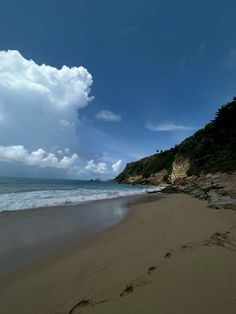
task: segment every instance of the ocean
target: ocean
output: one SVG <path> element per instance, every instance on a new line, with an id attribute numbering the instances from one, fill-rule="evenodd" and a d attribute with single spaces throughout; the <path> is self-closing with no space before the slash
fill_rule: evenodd
<path id="1" fill-rule="evenodd" d="M 79 180 L 40 179 L 32 178 L 18 178 L 0 177 L 0 211 L 7 211 L 46 207 L 60 205 L 73 204 L 77 204 L 90 201 L 115 198 L 124 196 L 139 195 L 144 194 L 148 191 L 160 190 L 158 187 L 148 186 L 136 186 L 125 184 L 119 184 L 112 182 L 94 182 Z"/>
<path id="2" fill-rule="evenodd" d="M 93 235 L 118 223 L 124 219 L 128 213 L 128 203 L 131 199 L 122 196 L 140 195 L 136 200 L 148 191 L 158 190 L 158 187 L 148 186 L 135 186 L 124 184 L 119 184 L 112 182 L 93 182 L 77 180 L 66 180 L 0 177 L 0 276 L 16 269 L 53 252 L 78 243 L 83 239 Z M 80 204 L 73 206 L 63 206 L 66 204 Z M 94 204 L 93 200 L 99 200 Z M 33 210 L 22 210 L 31 208 Z"/>

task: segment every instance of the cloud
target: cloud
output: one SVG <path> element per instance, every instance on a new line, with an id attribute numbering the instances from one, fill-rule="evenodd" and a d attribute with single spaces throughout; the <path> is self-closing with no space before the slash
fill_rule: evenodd
<path id="1" fill-rule="evenodd" d="M 170 124 L 166 123 L 160 124 L 147 123 L 146 126 L 146 128 L 152 131 L 177 131 L 192 130 L 196 128 L 184 126 L 180 125 Z"/>
<path id="2" fill-rule="evenodd" d="M 122 162 L 122 160 L 119 160 L 113 164 L 112 167 L 113 171 L 116 173 L 117 173 L 121 170 L 120 169 Z"/>
<path id="3" fill-rule="evenodd" d="M 49 153 L 44 150 L 40 148 L 34 151 L 30 152 L 21 145 L 16 145 L 12 146 L 0 146 L 0 161 L 14 163 L 14 162 L 32 166 L 37 166 L 41 168 L 45 168 L 49 167 L 61 169 L 68 169 L 72 167 L 74 163 L 78 160 L 78 155 L 76 154 L 71 155 L 70 157 L 66 156 L 59 158 L 53 153 Z"/>
<path id="4" fill-rule="evenodd" d="M 91 160 L 87 162 L 87 164 L 84 169 L 93 173 L 98 174 L 103 174 L 107 171 L 107 167 L 106 163 L 102 162 L 96 164 L 94 161 L 95 160 Z"/>
<path id="5" fill-rule="evenodd" d="M 96 116 L 97 119 L 102 121 L 113 122 L 120 122 L 122 120 L 121 116 L 110 111 L 106 110 L 101 110 Z"/>
<path id="6" fill-rule="evenodd" d="M 52 151 L 54 146 L 59 151 L 63 152 L 65 148 L 69 148 L 71 152 L 77 152 L 78 148 L 78 135 L 76 132 L 76 126 L 78 123 L 78 110 L 85 107 L 93 99 L 90 96 L 90 89 L 93 82 L 91 74 L 82 66 L 70 68 L 64 65 L 61 69 L 43 64 L 39 65 L 32 60 L 27 60 L 17 51 L 10 51 L 0 51 L 0 142 L 2 146 L 16 147 L 35 152 L 38 151 L 38 147 L 48 152 Z M 53 159 L 55 157 L 45 152 L 45 158 Z M 60 163 L 56 161 L 55 164 L 59 166 L 67 163 L 67 159 Z"/>

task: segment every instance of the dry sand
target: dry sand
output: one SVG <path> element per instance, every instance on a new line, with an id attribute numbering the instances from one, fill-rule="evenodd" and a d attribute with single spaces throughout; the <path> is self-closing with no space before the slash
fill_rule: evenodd
<path id="1" fill-rule="evenodd" d="M 207 203 L 186 195 L 177 194 L 168 196 L 151 202 L 141 203 L 132 207 L 131 213 L 126 220 L 111 228 L 89 239 L 85 240 L 76 247 L 66 249 L 62 252 L 53 254 L 25 268 L 0 278 L 0 314 L 94 313 L 99 314 L 114 313 L 141 314 L 145 313 L 156 314 L 194 313 L 199 314 L 230 314 L 236 313 L 236 218 L 235 211 L 229 210 L 215 210 L 207 207 Z"/>

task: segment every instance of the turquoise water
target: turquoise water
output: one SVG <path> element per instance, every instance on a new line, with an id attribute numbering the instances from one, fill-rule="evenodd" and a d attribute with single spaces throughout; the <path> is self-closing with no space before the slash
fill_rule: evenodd
<path id="1" fill-rule="evenodd" d="M 13 210 L 44 207 L 67 204 L 75 204 L 94 200 L 116 198 L 116 197 L 145 194 L 148 191 L 159 190 L 158 187 L 146 186 L 135 186 L 124 184 L 119 184 L 112 182 L 94 182 L 79 180 L 69 180 L 47 179 L 23 178 L 16 178 L 0 177 L 0 211 L 7 210 Z"/>

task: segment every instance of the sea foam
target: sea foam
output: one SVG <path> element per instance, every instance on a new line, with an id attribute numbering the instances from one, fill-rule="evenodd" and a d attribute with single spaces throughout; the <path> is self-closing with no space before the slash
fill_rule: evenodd
<path id="1" fill-rule="evenodd" d="M 63 181 L 63 189 L 56 189 L 48 188 L 48 183 L 45 187 L 45 190 L 42 189 L 42 183 L 39 190 L 35 186 L 33 191 L 26 190 L 25 192 L 23 187 L 20 191 L 8 193 L 5 189 L 5 193 L 1 193 L 1 184 L 0 187 L 0 211 L 7 211 L 24 209 L 37 208 L 69 204 L 78 204 L 84 202 L 107 199 L 144 194 L 148 192 L 161 190 L 157 187 L 147 186 L 136 186 L 120 185 L 112 183 L 107 184 L 101 183 L 83 183 L 83 188 L 79 188 L 78 184 L 72 187 L 65 188 L 65 181 Z"/>

